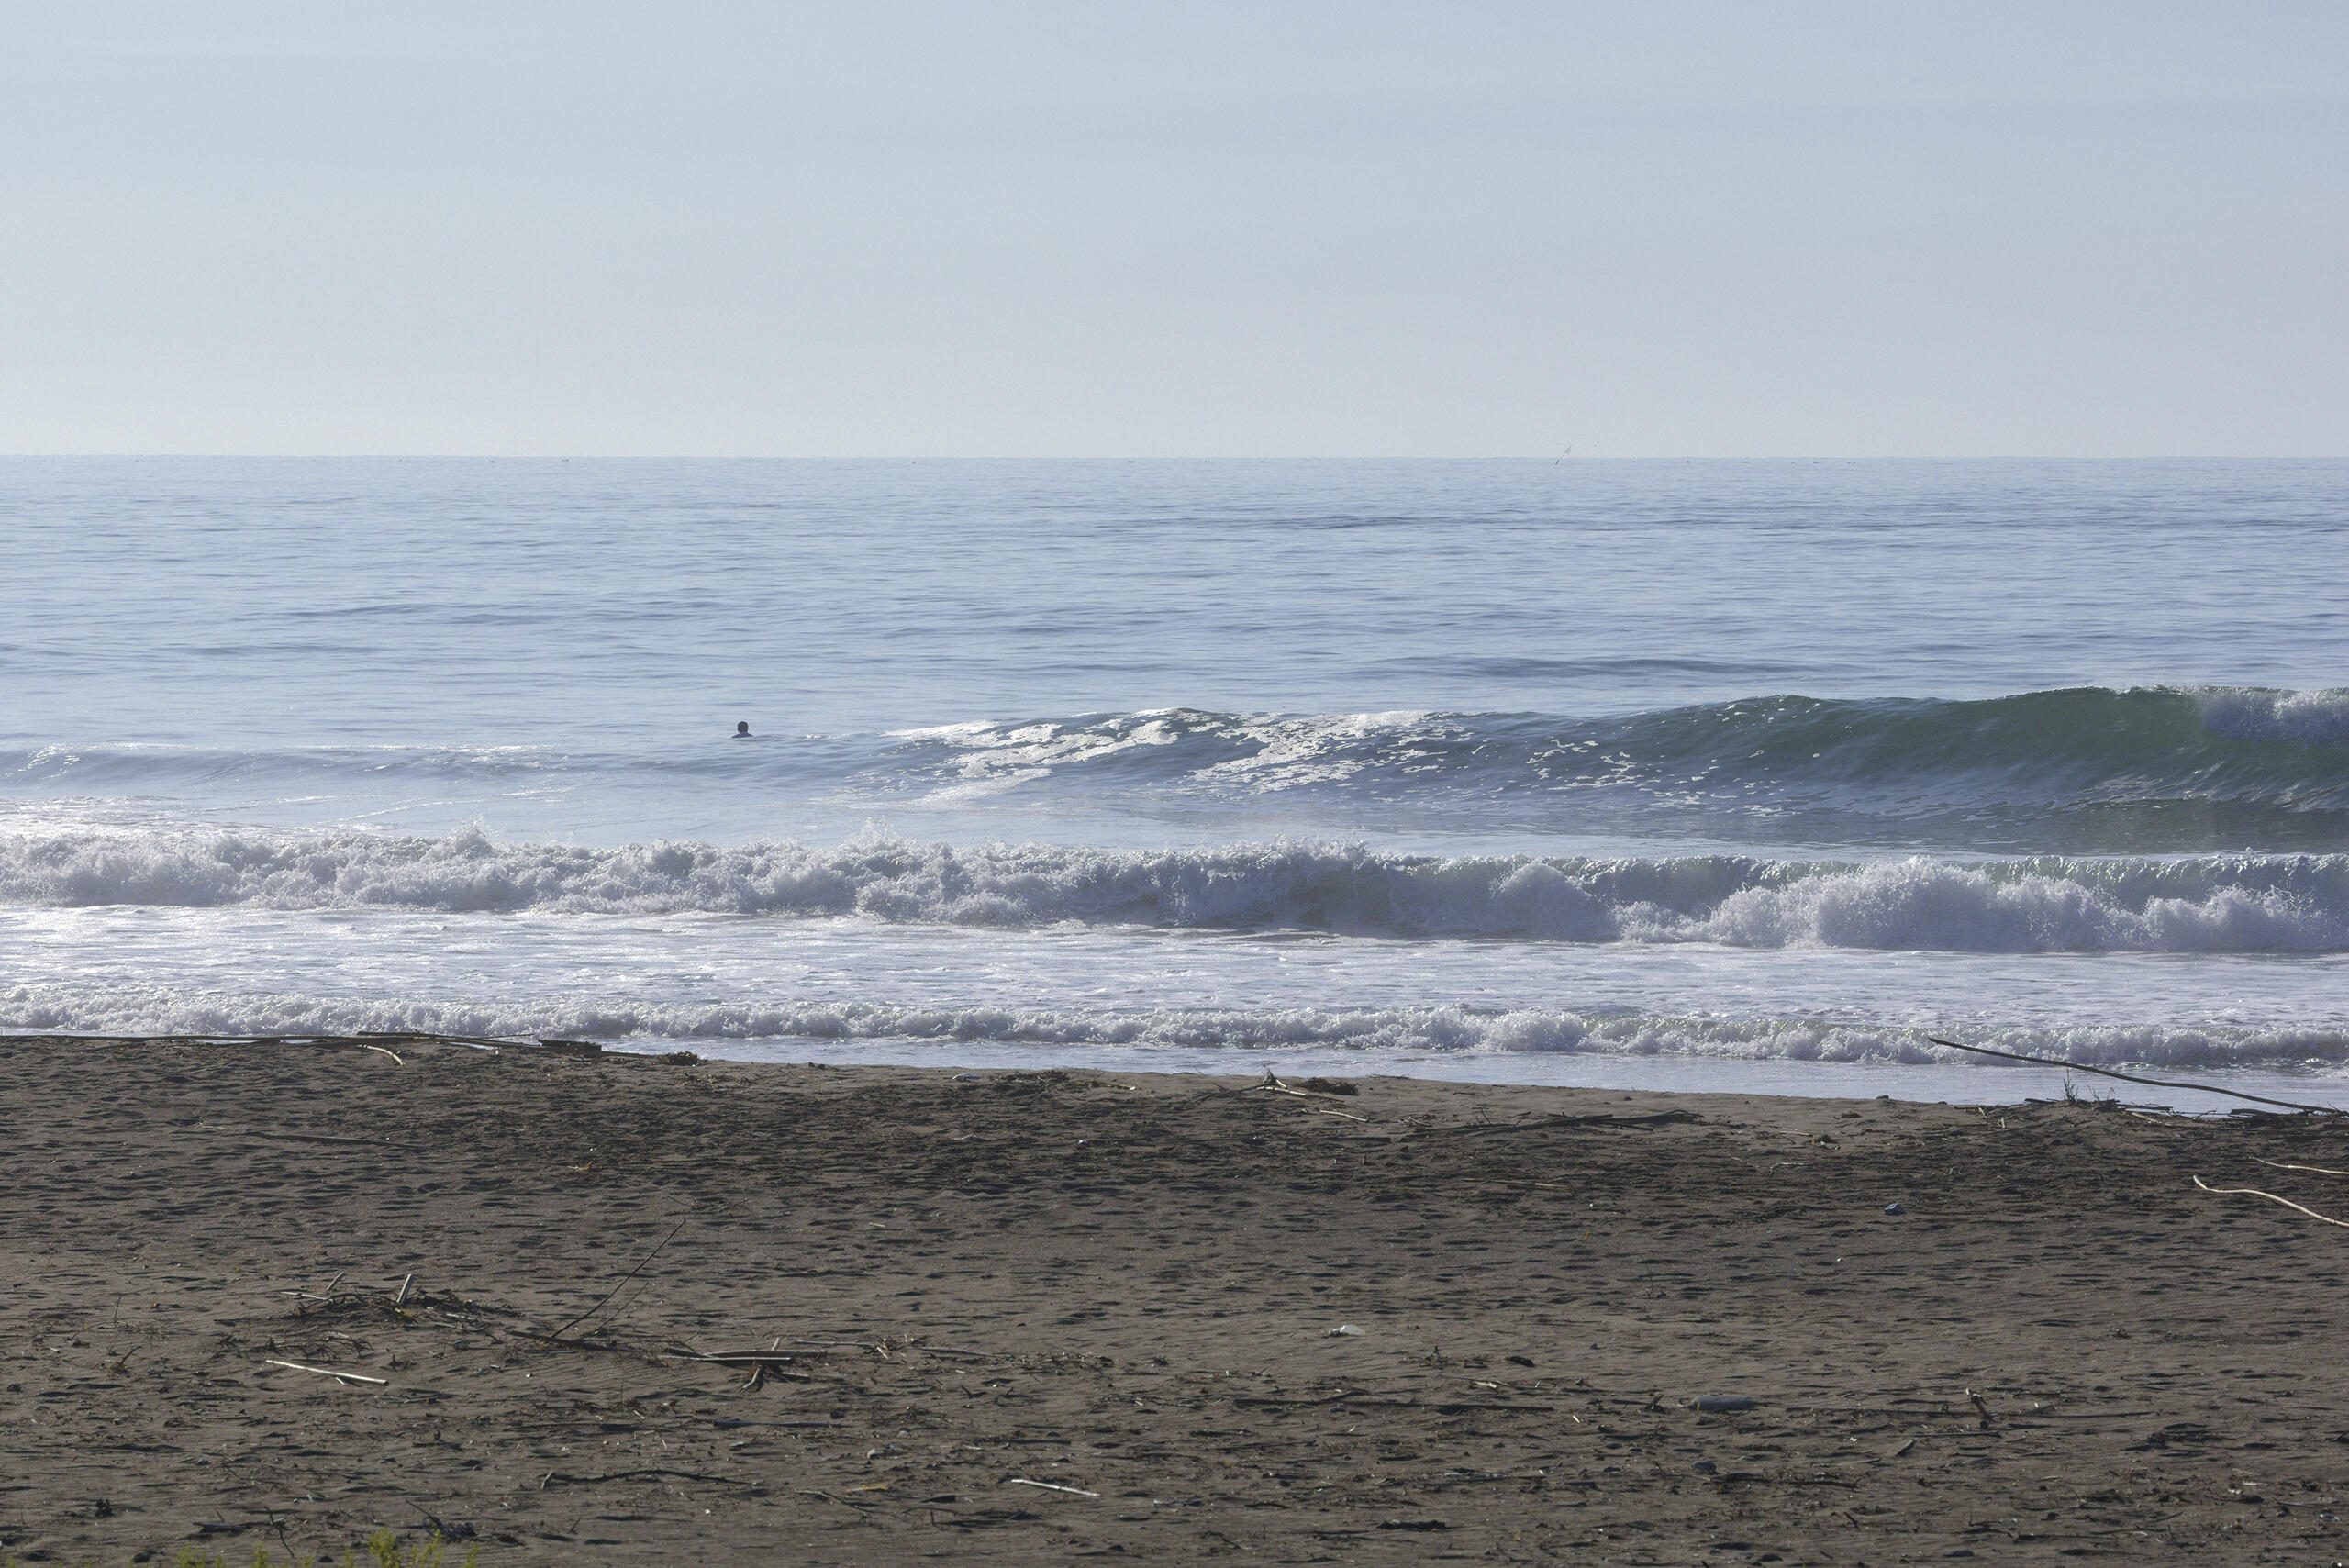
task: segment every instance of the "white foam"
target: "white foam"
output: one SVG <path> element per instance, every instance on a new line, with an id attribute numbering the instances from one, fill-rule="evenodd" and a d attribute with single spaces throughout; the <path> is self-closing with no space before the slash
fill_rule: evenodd
<path id="1" fill-rule="evenodd" d="M 2249 688 L 2202 688 L 2191 693 L 2205 728 L 2221 738 L 2249 740 L 2285 740 L 2313 744 L 2349 742 L 2349 688 L 2299 691 Z"/>
<path id="2" fill-rule="evenodd" d="M 1379 856 L 1358 847 L 1295 840 L 1141 852 L 997 842 L 963 848 L 874 835 L 826 849 L 776 841 L 729 847 L 674 840 L 607 848 L 495 841 L 476 828 L 436 839 L 358 832 L 146 832 L 84 829 L 0 835 L 0 904 L 43 908 L 117 905 L 295 910 L 388 906 L 463 913 L 657 914 L 692 911 L 771 917 L 859 916 L 896 923 L 1027 929 L 1064 924 L 1226 929 L 1320 929 L 1358 935 L 1995 952 L 2087 951 L 2231 952 L 2349 951 L 2349 856 L 2243 856 L 2157 860 L 1898 861 L 1859 863 L 1782 862 L 1728 856 L 1619 860 Z"/>
<path id="3" fill-rule="evenodd" d="M 16 1031 L 229 1036 L 404 1030 L 490 1036 L 560 1035 L 616 1040 L 896 1040 L 1011 1044 L 1113 1051 L 1259 1051 L 1308 1049 L 1357 1052 L 1373 1071 L 1378 1057 L 1573 1053 L 1611 1057 L 1676 1056 L 1715 1060 L 1962 1065 L 1986 1060 L 1930 1043 L 1933 1028 L 1831 1023 L 1809 1019 L 1590 1015 L 1533 1008 L 1487 1012 L 1457 1007 L 1141 1009 L 915 1005 L 852 1001 L 661 1003 L 623 998 L 508 1001 L 200 992 L 157 986 L 23 984 L 0 987 L 0 1029 Z M 2151 1026 L 1967 1029 L 1968 1043 L 2099 1065 L 2339 1068 L 2349 1064 L 2349 1034 L 2341 1029 Z"/>

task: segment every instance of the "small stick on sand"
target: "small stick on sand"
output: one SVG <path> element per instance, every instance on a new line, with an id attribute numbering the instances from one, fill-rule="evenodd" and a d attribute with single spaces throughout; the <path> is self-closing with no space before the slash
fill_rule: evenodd
<path id="1" fill-rule="evenodd" d="M 385 1047 L 371 1044 L 363 1044 L 362 1049 L 380 1053 L 391 1058 L 395 1063 L 405 1066 L 404 1060 L 395 1052 Z"/>
<path id="2" fill-rule="evenodd" d="M 402 1284 L 395 1296 L 393 1304 L 396 1307 L 404 1304 L 415 1276 L 411 1272 L 404 1279 Z"/>
<path id="3" fill-rule="evenodd" d="M 685 1225 L 691 1217 L 680 1219 L 647 1256 L 619 1280 L 608 1292 L 585 1312 L 566 1322 L 546 1337 L 550 1340 L 555 1340 L 571 1328 L 591 1318 L 618 1295 L 618 1291 L 646 1267 Z"/>
<path id="4" fill-rule="evenodd" d="M 2254 1162 L 2280 1170 L 2318 1173 L 2334 1176 L 2349 1176 L 2349 1171 L 2344 1171 L 2291 1163 L 2278 1162 L 2254 1157 Z"/>
<path id="5" fill-rule="evenodd" d="M 2255 1195 L 2277 1203 L 2330 1225 L 2349 1229 L 2349 1221 L 2331 1218 L 2278 1195 L 2257 1189 L 2244 1188 L 2221 1189 L 2210 1186 L 2198 1174 L 2192 1178 L 2196 1186 L 2206 1192 L 2220 1195 Z"/>
<path id="6" fill-rule="evenodd" d="M 335 1370 L 306 1365 L 267 1357 L 264 1363 L 295 1371 L 328 1376 L 342 1381 L 382 1386 L 387 1385 L 386 1379 Z"/>
<path id="7" fill-rule="evenodd" d="M 1101 1495 L 1097 1492 L 1054 1484 L 1015 1477 L 1008 1479 L 1005 1484 L 1027 1486 L 1091 1498 L 1097 1498 Z"/>

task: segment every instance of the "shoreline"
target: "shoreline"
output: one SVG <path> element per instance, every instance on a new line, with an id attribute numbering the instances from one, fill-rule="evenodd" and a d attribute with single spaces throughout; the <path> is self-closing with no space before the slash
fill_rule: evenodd
<path id="1" fill-rule="evenodd" d="M 886 1066 L 923 1071 L 1072 1071 L 1230 1077 L 1256 1075 L 1393 1077 L 1431 1083 L 1682 1095 L 1720 1095 L 1769 1098 L 1872 1100 L 1883 1095 L 1906 1101 L 1995 1107 L 2067 1098 L 2107 1099 L 2198 1115 L 2224 1113 L 2243 1104 L 2237 1091 L 2349 1112 L 2349 1073 L 2188 1066 L 2127 1070 L 2209 1080 L 2208 1089 L 2131 1085 L 2083 1069 L 1998 1062 L 1923 1063 L 1590 1052 L 1459 1052 L 1438 1056 L 1366 1056 L 1340 1050 L 1179 1051 L 1163 1048 L 1106 1048 L 916 1040 L 904 1042 L 796 1039 L 778 1043 L 680 1040 L 605 1044 L 615 1054 L 656 1055 L 683 1049 L 716 1061 L 773 1065 Z"/>
<path id="2" fill-rule="evenodd" d="M 2087 1067 L 1980 1059 L 1931 1062 L 1720 1056 L 1670 1052 L 1457 1051 L 1436 1055 L 1372 1054 L 1338 1048 L 1106 1046 L 910 1038 L 876 1040 L 796 1036 L 769 1039 L 631 1037 L 615 1040 L 555 1041 L 616 1056 L 663 1056 L 684 1050 L 707 1062 L 759 1066 L 881 1067 L 926 1072 L 1068 1072 L 1249 1079 L 1261 1075 L 1389 1077 L 1428 1083 L 1646 1094 L 1864 1100 L 1882 1098 L 1963 1106 L 1999 1107 L 2065 1099 L 2101 1101 L 2190 1115 L 2223 1115 L 2254 1100 L 2349 1113 L 2349 1073 L 2311 1063 L 2302 1072 L 2190 1064 L 2174 1067 L 2127 1062 L 2117 1070 L 2169 1082 L 2137 1084 L 2102 1074 L 2107 1062 Z M 467 1044 L 487 1050 L 540 1047 L 547 1036 L 478 1037 L 426 1032 L 149 1035 L 0 1030 L 0 1045 L 302 1044 L 343 1047 L 371 1040 L 392 1047 L 405 1040 Z"/>
<path id="3" fill-rule="evenodd" d="M 2194 1188 L 2254 1185 L 2332 1215 L 2349 1212 L 2349 1182 L 2258 1162 L 2349 1169 L 2349 1130 L 2324 1118 L 2148 1118 L 2110 1104 L 1950 1105 L 1345 1076 L 1352 1093 L 1269 1093 L 1245 1076 L 699 1062 L 428 1043 L 83 1046 L 0 1037 L 0 1095 L 13 1128 L 0 1221 L 8 1471 L 0 1549 L 28 1562 L 267 1546 L 332 1556 L 380 1528 L 482 1546 L 482 1562 L 1090 1559 L 1415 1562 L 1436 1556 L 1869 1562 L 1945 1557 L 2332 1562 L 2349 1487 L 2348 1371 L 2327 1343 L 2349 1238 L 2275 1204 Z"/>

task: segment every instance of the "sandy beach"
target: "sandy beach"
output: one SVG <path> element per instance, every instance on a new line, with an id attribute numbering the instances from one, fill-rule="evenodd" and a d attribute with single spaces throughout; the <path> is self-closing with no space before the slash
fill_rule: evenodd
<path id="1" fill-rule="evenodd" d="M 227 1045 L 11 1039 L 0 1047 L 7 1178 L 0 1186 L 0 1548 L 20 1562 L 168 1562 L 181 1548 L 335 1555 L 377 1529 L 480 1546 L 482 1562 L 1424 1561 L 1886 1563 L 1957 1559 L 2327 1563 L 2348 1555 L 2349 1379 L 2333 1340 L 2349 1234 L 2262 1198 L 2201 1193 L 2193 1177 L 2349 1212 L 2349 1181 L 2258 1162 L 2349 1169 L 2349 1130 L 2312 1117 L 2176 1121 L 2087 1103 L 2001 1108 L 1478 1086 L 1374 1077 L 1275 1093 L 1241 1078 L 763 1066 L 429 1043 Z"/>

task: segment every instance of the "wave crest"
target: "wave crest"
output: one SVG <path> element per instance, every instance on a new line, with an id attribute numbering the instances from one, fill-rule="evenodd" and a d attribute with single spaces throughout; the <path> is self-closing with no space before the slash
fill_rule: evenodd
<path id="1" fill-rule="evenodd" d="M 997 842 L 970 848 L 873 837 L 826 849 L 776 841 L 733 847 L 670 841 L 607 849 L 541 843 L 500 844 L 474 829 L 441 838 L 396 838 L 354 832 L 0 835 L 0 901 L 22 906 L 132 905 L 287 910 L 391 906 L 458 913 L 661 914 L 688 912 L 779 917 L 859 917 L 892 923 L 1026 929 L 1069 923 L 1239 930 L 1308 929 L 1365 936 L 1980 951 L 2322 951 L 2349 950 L 2349 856 L 2206 856 L 2170 860 L 2044 857 L 1970 862 L 1926 858 L 1860 862 L 1711 856 L 1618 859 L 1380 855 L 1359 847 L 1293 841 L 1141 852 Z"/>

